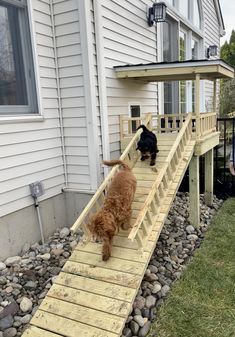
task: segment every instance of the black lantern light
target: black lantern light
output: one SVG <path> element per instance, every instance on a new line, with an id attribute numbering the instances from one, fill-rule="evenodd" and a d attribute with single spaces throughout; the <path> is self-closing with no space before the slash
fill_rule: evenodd
<path id="1" fill-rule="evenodd" d="M 164 2 L 160 2 L 158 3 L 154 3 L 152 7 L 148 8 L 148 24 L 150 27 L 153 26 L 154 22 L 164 22 L 166 18 L 166 9 L 167 7 L 165 3 Z"/>
<path id="2" fill-rule="evenodd" d="M 207 49 L 207 58 L 210 58 L 212 56 L 217 56 L 218 52 L 218 46 L 216 45 L 210 45 Z"/>

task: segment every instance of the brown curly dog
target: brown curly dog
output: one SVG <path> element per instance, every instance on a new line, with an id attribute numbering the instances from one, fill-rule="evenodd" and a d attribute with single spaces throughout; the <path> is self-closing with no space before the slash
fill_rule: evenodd
<path id="1" fill-rule="evenodd" d="M 131 212 L 132 214 L 131 207 L 133 201 L 136 188 L 136 180 L 129 166 L 121 160 L 114 160 L 110 161 L 104 161 L 103 163 L 108 166 L 121 165 L 122 169 L 114 177 L 109 187 L 108 192 L 101 209 L 92 216 L 88 224 L 88 227 L 94 237 L 103 241 L 102 256 L 103 261 L 107 261 L 111 254 L 111 248 L 113 236 L 118 233 L 120 227 L 125 230 L 130 229 Z"/>

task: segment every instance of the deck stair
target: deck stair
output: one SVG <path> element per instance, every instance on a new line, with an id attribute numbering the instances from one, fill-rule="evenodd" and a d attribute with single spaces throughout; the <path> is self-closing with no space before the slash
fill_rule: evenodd
<path id="1" fill-rule="evenodd" d="M 132 309 L 132 305 L 170 208 L 181 181 L 193 154 L 195 143 L 192 133 L 192 116 L 188 114 L 179 132 L 159 133 L 158 138 L 160 151 L 158 155 L 155 167 L 149 167 L 149 161 L 141 162 L 135 149 L 141 130 L 138 130 L 127 146 L 120 158 L 129 162 L 137 179 L 137 189 L 133 205 L 132 229 L 128 232 L 120 231 L 114 238 L 111 258 L 107 262 L 103 262 L 101 258 L 101 244 L 90 241 L 90 234 L 85 225 L 89 217 L 93 213 L 101 206 L 110 181 L 119 168 L 114 167 L 99 188 L 72 228 L 75 232 L 78 227 L 83 227 L 86 242 L 78 244 L 32 319 L 28 328 L 24 333 L 22 337 L 56 337 L 61 336 L 78 337 L 116 337 L 120 336 L 126 320 Z M 151 119 L 146 119 L 145 124 L 150 127 Z"/>

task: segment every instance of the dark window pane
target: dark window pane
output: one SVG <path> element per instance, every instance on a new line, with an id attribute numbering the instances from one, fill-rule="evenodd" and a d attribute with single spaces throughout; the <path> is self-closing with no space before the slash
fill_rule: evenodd
<path id="1" fill-rule="evenodd" d="M 131 105 L 130 108 L 131 113 L 131 117 L 140 117 L 140 106 L 138 105 Z M 132 121 L 132 133 L 136 132 L 137 127 L 137 123 L 136 121 Z"/>
<path id="2" fill-rule="evenodd" d="M 22 49 L 20 35 L 20 30 L 18 16 L 18 9 L 11 6 L 4 6 L 0 5 L 0 105 L 26 105 L 28 104 L 27 100 L 26 85 L 23 60 L 22 55 Z"/>

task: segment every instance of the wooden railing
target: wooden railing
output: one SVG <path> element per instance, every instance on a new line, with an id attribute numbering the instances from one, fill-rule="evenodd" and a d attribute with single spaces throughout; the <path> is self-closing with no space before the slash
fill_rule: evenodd
<path id="1" fill-rule="evenodd" d="M 210 112 L 212 113 L 208 113 L 200 114 L 200 137 L 206 136 L 207 135 L 215 131 L 216 131 L 216 127 L 217 119 L 216 113 Z"/>
<path id="2" fill-rule="evenodd" d="M 139 247 L 143 247 L 143 246 L 155 223 L 159 212 L 160 207 L 163 203 L 165 196 L 170 184 L 173 180 L 179 163 L 187 145 L 192 137 L 192 115 L 189 113 L 183 125 L 169 154 L 168 155 L 165 163 L 158 175 L 156 180 L 153 185 L 147 197 L 144 205 L 140 212 L 128 237 L 132 241 L 136 239 Z"/>
<path id="3" fill-rule="evenodd" d="M 113 167 L 90 201 L 85 208 L 71 228 L 71 231 L 74 232 L 80 227 L 82 228 L 88 240 L 90 239 L 90 234 L 86 224 L 89 220 L 89 217 L 98 210 L 102 206 L 107 189 L 113 177 L 119 169 L 119 164 L 118 166 Z M 132 168 L 137 160 L 139 155 L 136 150 L 138 140 L 142 131 L 140 128 L 135 134 L 126 148 L 122 154 L 119 159 L 124 161 L 128 163 Z M 146 127 L 151 128 L 151 115 L 147 114 L 142 122 Z"/>
<path id="4" fill-rule="evenodd" d="M 134 133 L 135 134 L 138 127 L 142 124 L 146 124 L 146 121 L 148 121 L 148 126 L 151 130 L 152 128 L 152 114 L 148 113 L 149 114 L 146 114 L 141 117 L 131 117 L 123 115 L 120 115 L 120 135 L 121 139 L 129 137 L 132 137 Z"/>
<path id="5" fill-rule="evenodd" d="M 181 114 L 169 114 L 161 115 L 153 114 L 152 117 L 152 127 L 153 131 L 156 130 L 157 132 L 158 133 L 179 131 L 182 127 L 187 115 Z"/>
<path id="6" fill-rule="evenodd" d="M 151 116 L 150 129 L 157 133 L 176 132 L 180 131 L 187 116 L 187 114 L 174 114 L 162 115 L 152 114 Z M 215 131 L 216 131 L 216 113 L 212 112 L 210 113 L 202 113 L 197 117 L 194 113 L 192 116 L 192 131 L 196 133 L 197 129 L 197 138 L 199 139 Z M 130 138 L 135 133 L 136 129 L 141 123 L 141 117 L 132 118 L 125 116 L 121 116 L 120 120 L 121 136 L 121 140 L 127 137 Z"/>

